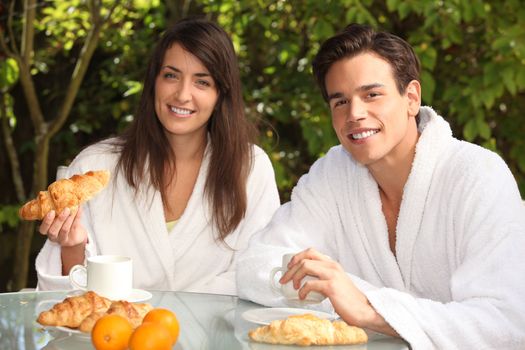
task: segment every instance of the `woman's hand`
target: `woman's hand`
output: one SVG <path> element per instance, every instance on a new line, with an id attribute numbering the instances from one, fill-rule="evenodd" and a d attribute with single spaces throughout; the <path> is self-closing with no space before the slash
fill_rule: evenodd
<path id="1" fill-rule="evenodd" d="M 70 209 L 66 208 L 57 216 L 56 212 L 53 210 L 48 213 L 44 218 L 39 228 L 39 232 L 43 235 L 46 235 L 49 240 L 57 243 L 64 247 L 72 247 L 81 244 L 86 244 L 87 240 L 87 232 L 81 224 L 82 209 L 81 205 L 76 214 L 71 214 Z"/>
<path id="2" fill-rule="evenodd" d="M 386 322 L 383 317 L 376 312 L 369 302 L 367 298 L 355 285 L 339 263 L 311 248 L 294 255 L 288 266 L 288 271 L 280 278 L 280 283 L 284 284 L 292 280 L 295 289 L 299 289 L 299 296 L 302 301 L 310 291 L 314 291 L 322 294 L 329 298 L 337 314 L 348 324 L 371 329 L 386 334 L 397 336 L 397 334 Z M 307 275 L 314 276 L 318 278 L 317 280 L 308 280 L 301 289 L 301 280 Z"/>
<path id="3" fill-rule="evenodd" d="M 82 210 L 81 205 L 76 214 L 71 214 L 69 208 L 64 209 L 57 217 L 55 211 L 49 212 L 44 218 L 39 228 L 40 233 L 47 236 L 50 241 L 60 244 L 61 248 L 62 271 L 62 275 L 68 275 L 71 268 L 75 265 L 83 263 L 85 258 L 85 249 L 88 239 L 88 234 L 81 222 Z"/>

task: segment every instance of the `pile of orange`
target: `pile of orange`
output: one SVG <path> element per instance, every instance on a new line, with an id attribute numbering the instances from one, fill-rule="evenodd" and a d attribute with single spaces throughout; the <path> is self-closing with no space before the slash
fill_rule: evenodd
<path id="1" fill-rule="evenodd" d="M 157 350 L 169 350 L 176 342 L 178 338 L 180 330 L 180 326 L 175 314 L 170 310 L 159 308 L 155 308 L 147 313 L 142 324 L 134 330 L 128 320 L 121 316 L 114 314 L 104 316 L 97 321 L 91 333 L 92 342 L 96 350 Z"/>

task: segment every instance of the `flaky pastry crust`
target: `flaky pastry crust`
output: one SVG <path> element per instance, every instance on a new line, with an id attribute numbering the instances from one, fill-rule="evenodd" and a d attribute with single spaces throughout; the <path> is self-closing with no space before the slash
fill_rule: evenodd
<path id="1" fill-rule="evenodd" d="M 272 321 L 269 325 L 260 327 L 249 332 L 250 339 L 257 342 L 274 344 L 295 345 L 305 346 L 316 345 L 343 345 L 362 344 L 368 342 L 368 337 L 365 331 L 361 328 L 350 326 L 342 321 L 331 321 L 319 318 L 310 314 L 291 316 L 284 320 L 278 320 Z"/>
<path id="2" fill-rule="evenodd" d="M 74 175 L 68 179 L 61 179 L 56 181 L 49 185 L 47 191 L 40 191 L 36 198 L 24 204 L 19 210 L 19 217 L 25 220 L 41 220 L 49 211 L 54 210 L 59 214 L 64 208 L 69 208 L 72 213 L 76 212 L 80 204 L 90 199 L 104 188 L 109 181 L 110 175 L 109 171 L 105 170 L 99 171 L 89 171 L 81 175 Z"/>

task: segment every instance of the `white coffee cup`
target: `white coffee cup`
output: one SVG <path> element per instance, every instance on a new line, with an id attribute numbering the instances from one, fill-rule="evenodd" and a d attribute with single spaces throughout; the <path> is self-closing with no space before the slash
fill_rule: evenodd
<path id="1" fill-rule="evenodd" d="M 113 255 L 100 255 L 87 258 L 87 266 L 75 265 L 70 271 L 69 276 L 70 282 L 75 288 L 83 290 L 90 290 L 95 292 L 100 295 L 113 300 L 125 300 L 131 295 L 132 289 L 132 261 L 129 257 Z M 78 280 L 79 271 L 82 271 L 84 276 L 87 276 L 87 284 L 81 284 Z"/>
<path id="2" fill-rule="evenodd" d="M 299 289 L 296 290 L 293 285 L 293 280 L 283 284 L 276 282 L 276 275 L 279 271 L 283 275 L 288 269 L 288 264 L 295 254 L 285 254 L 282 258 L 282 266 L 273 268 L 270 273 L 270 285 L 273 290 L 277 292 L 282 294 L 287 300 L 293 304 L 314 304 L 319 303 L 327 297 L 317 292 L 310 291 L 304 300 L 299 300 Z M 301 287 L 308 281 L 318 279 L 315 277 L 306 275 L 301 282 Z"/>

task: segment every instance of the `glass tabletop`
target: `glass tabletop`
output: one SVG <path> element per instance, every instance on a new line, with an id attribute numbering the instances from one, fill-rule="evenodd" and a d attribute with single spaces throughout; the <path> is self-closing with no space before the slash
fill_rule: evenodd
<path id="1" fill-rule="evenodd" d="M 282 350 L 290 350 L 297 347 L 262 344 L 251 342 L 248 337 L 248 331 L 261 325 L 246 320 L 243 314 L 248 311 L 262 308 L 262 306 L 231 296 L 181 292 L 170 292 L 152 291 L 152 298 L 146 301 L 155 307 L 168 308 L 176 313 L 181 329 L 180 338 L 172 349 L 208 349 L 219 350 L 223 349 L 234 350 L 238 349 L 265 350 L 275 349 Z M 0 350 L 22 350 L 43 349 L 47 350 L 70 349 L 80 350 L 87 349 L 94 349 L 88 337 L 54 328 L 44 328 L 35 321 L 40 311 L 46 310 L 56 302 L 63 300 L 70 291 L 61 291 L 57 292 L 25 292 L 0 294 Z M 324 346 L 323 349 L 344 350 L 394 350 L 409 349 L 404 341 L 375 333 L 369 333 L 369 342 L 363 345 L 345 346 Z"/>

